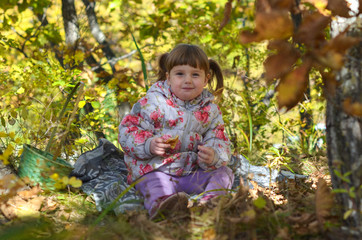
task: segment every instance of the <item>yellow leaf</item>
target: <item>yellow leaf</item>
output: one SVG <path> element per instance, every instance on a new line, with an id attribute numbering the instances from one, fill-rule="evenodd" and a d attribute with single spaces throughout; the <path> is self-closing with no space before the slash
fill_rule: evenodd
<path id="1" fill-rule="evenodd" d="M 21 94 L 25 92 L 25 89 L 22 87 L 20 87 L 17 91 L 18 94 Z"/>
<path id="2" fill-rule="evenodd" d="M 0 132 L 0 137 L 7 137 L 7 136 L 6 132 Z"/>
<path id="3" fill-rule="evenodd" d="M 5 165 L 9 164 L 8 157 L 5 157 L 4 154 L 1 154 L 0 157 L 0 159 L 3 163 Z"/>
<path id="4" fill-rule="evenodd" d="M 57 189 L 61 189 L 65 187 L 59 182 L 56 182 L 54 185 L 54 187 Z"/>
<path id="5" fill-rule="evenodd" d="M 18 153 L 18 156 L 21 156 L 23 152 L 24 149 L 20 149 Z"/>
<path id="6" fill-rule="evenodd" d="M 21 143 L 21 139 L 19 138 L 17 138 L 14 140 L 16 144 L 17 144 Z"/>
<path id="7" fill-rule="evenodd" d="M 86 102 L 87 101 L 80 101 L 78 105 L 79 108 L 83 108 L 85 106 Z"/>
<path id="8" fill-rule="evenodd" d="M 15 132 L 10 132 L 9 135 L 10 138 L 14 139 L 15 135 Z"/>
<path id="9" fill-rule="evenodd" d="M 343 219 L 345 220 L 353 213 L 353 209 L 350 209 L 344 213 Z"/>
<path id="10" fill-rule="evenodd" d="M 57 180 L 59 177 L 58 173 L 54 173 L 49 177 L 55 180 Z"/>
<path id="11" fill-rule="evenodd" d="M 69 184 L 76 188 L 78 188 L 82 186 L 82 181 L 78 179 L 73 176 L 73 178 L 72 176 L 69 180 Z"/>
<path id="12" fill-rule="evenodd" d="M 7 159 L 13 152 L 14 148 L 10 143 L 7 147 L 7 148 L 3 153 L 3 154 Z"/>
<path id="13" fill-rule="evenodd" d="M 64 176 L 61 180 L 66 186 L 69 182 L 69 178 L 66 176 Z"/>

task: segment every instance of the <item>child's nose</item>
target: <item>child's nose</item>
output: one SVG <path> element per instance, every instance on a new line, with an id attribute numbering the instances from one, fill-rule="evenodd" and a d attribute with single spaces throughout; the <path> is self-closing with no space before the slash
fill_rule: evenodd
<path id="1" fill-rule="evenodd" d="M 186 75 L 185 81 L 187 82 L 191 82 L 192 80 L 192 79 L 191 75 Z"/>

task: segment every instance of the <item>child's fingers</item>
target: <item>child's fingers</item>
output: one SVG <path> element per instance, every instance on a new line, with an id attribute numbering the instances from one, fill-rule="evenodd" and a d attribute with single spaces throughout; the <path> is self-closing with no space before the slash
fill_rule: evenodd
<path id="1" fill-rule="evenodd" d="M 165 140 L 161 138 L 156 138 L 155 140 L 157 147 L 164 149 L 166 149 L 170 147 L 170 144 L 164 143 Z"/>

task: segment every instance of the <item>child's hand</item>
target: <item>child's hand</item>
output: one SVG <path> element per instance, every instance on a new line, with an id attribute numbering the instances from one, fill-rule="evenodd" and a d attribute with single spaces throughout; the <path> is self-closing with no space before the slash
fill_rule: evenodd
<path id="1" fill-rule="evenodd" d="M 166 149 L 170 148 L 170 144 L 166 144 L 164 139 L 163 139 L 159 137 L 151 140 L 150 147 L 150 152 L 155 155 L 161 156 L 165 154 L 166 150 Z"/>
<path id="2" fill-rule="evenodd" d="M 214 159 L 215 153 L 213 148 L 209 147 L 207 147 L 199 145 L 198 148 L 198 160 L 205 163 L 205 164 L 210 165 L 211 165 Z"/>

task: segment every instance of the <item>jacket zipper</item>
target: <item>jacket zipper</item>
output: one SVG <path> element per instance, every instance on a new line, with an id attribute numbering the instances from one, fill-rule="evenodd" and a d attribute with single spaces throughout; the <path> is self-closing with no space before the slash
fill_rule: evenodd
<path id="1" fill-rule="evenodd" d="M 191 124 L 189 124 L 190 118 L 191 120 L 191 113 L 193 112 L 188 109 L 189 102 L 188 101 L 185 105 L 185 109 L 186 109 L 185 113 L 187 114 L 186 127 L 181 138 L 181 150 L 184 151 L 185 151 L 187 146 L 185 146 L 186 144 L 185 138 L 189 135 L 190 127 Z"/>

